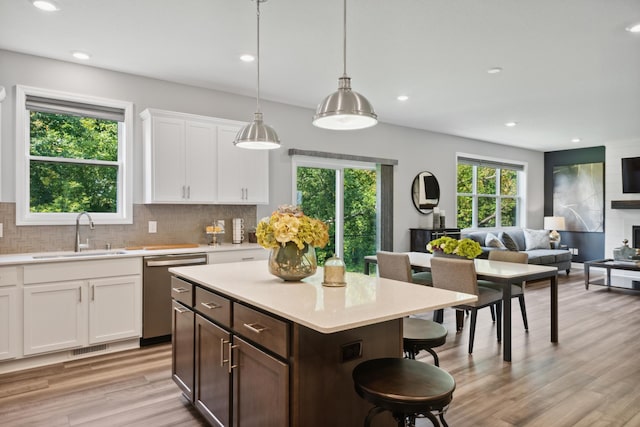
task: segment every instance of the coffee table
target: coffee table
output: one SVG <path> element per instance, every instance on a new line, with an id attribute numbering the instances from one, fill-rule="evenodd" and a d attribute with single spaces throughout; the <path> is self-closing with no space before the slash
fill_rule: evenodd
<path id="1" fill-rule="evenodd" d="M 610 291 L 610 288 L 616 288 L 636 290 L 640 290 L 640 278 L 626 277 L 615 277 L 615 285 L 612 284 L 611 275 L 611 270 L 623 270 L 640 272 L 640 265 L 634 261 L 618 261 L 611 259 L 603 259 L 599 260 L 588 261 L 584 263 L 585 281 L 585 289 L 589 290 L 589 285 L 593 285 L 606 286 Z M 593 267 L 606 269 L 606 279 L 602 277 L 591 281 L 590 274 L 590 269 Z"/>

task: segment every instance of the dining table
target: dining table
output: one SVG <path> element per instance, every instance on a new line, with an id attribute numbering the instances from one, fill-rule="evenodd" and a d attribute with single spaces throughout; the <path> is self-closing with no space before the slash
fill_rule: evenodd
<path id="1" fill-rule="evenodd" d="M 512 298 L 511 285 L 539 279 L 550 279 L 550 321 L 551 328 L 550 335 L 552 343 L 557 343 L 559 339 L 558 334 L 558 296 L 557 267 L 516 263 L 483 259 L 474 259 L 476 274 L 478 279 L 501 284 L 503 295 L 503 360 L 510 362 L 512 358 L 512 325 L 511 302 Z M 409 256 L 411 266 L 416 271 L 430 271 L 432 254 L 420 252 L 403 252 Z M 364 258 L 364 274 L 370 274 L 370 264 L 377 264 L 376 255 L 371 255 Z"/>

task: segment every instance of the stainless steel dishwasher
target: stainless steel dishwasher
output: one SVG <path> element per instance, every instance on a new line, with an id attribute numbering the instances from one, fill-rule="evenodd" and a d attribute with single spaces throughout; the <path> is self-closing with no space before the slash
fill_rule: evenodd
<path id="1" fill-rule="evenodd" d="M 148 345 L 171 340 L 171 310 L 171 275 L 168 270 L 172 267 L 207 264 L 207 257 L 205 253 L 193 253 L 189 254 L 148 256 L 143 258 L 144 262 L 143 275 L 143 317 L 141 345 Z"/>

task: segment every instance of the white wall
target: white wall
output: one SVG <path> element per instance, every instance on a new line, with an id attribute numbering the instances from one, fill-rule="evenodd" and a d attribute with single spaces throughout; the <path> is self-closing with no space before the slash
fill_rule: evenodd
<path id="1" fill-rule="evenodd" d="M 441 189 L 440 208 L 447 212 L 447 226 L 454 226 L 455 198 L 455 152 L 462 152 L 528 163 L 529 179 L 527 185 L 527 227 L 542 227 L 543 209 L 543 153 L 381 123 L 375 127 L 361 131 L 341 132 L 318 129 L 311 125 L 312 110 L 263 100 L 262 107 L 266 122 L 277 130 L 284 147 L 270 153 L 270 206 L 258 206 L 258 218 L 267 215 L 281 203 L 291 203 L 291 162 L 286 149 L 293 148 L 396 159 L 400 162 L 395 170 L 394 250 L 409 250 L 409 228 L 423 226 L 425 218 L 415 210 L 411 201 L 410 188 L 414 175 L 423 170 L 431 171 L 438 178 Z M 2 117 L 1 186 L 0 201 L 15 202 L 14 138 L 15 134 L 15 85 L 19 84 L 118 99 L 134 102 L 136 119 L 134 157 L 135 163 L 134 204 L 142 201 L 142 140 L 139 113 L 149 107 L 244 121 L 251 121 L 255 106 L 254 98 L 183 85 L 90 67 L 73 63 L 52 60 L 0 50 L 0 86 L 6 87 L 7 97 L 3 104 Z"/>
<path id="2" fill-rule="evenodd" d="M 640 138 L 635 140 L 612 142 L 606 144 L 605 183 L 605 257 L 609 258 L 613 258 L 613 249 L 622 246 L 622 239 L 628 239 L 631 247 L 632 239 L 632 225 L 640 225 L 640 210 L 636 209 L 611 209 L 611 200 L 638 200 L 638 194 L 622 194 L 621 158 L 630 157 L 640 157 Z"/>

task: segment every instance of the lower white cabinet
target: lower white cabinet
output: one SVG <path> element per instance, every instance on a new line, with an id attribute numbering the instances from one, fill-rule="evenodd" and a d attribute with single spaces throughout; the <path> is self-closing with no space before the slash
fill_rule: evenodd
<path id="1" fill-rule="evenodd" d="M 87 341 L 87 287 L 85 282 L 80 281 L 65 282 L 28 287 L 24 289 L 24 354 L 28 355 L 83 346 Z"/>
<path id="2" fill-rule="evenodd" d="M 141 261 L 137 259 L 86 261 L 73 263 L 44 264 L 24 267 L 25 279 L 23 307 L 23 322 L 24 332 L 23 349 L 24 355 L 31 355 L 81 347 L 140 336 L 141 330 Z M 114 271 L 126 275 L 112 276 Z"/>
<path id="3" fill-rule="evenodd" d="M 12 358 L 17 355 L 17 346 L 16 341 L 19 328 L 17 312 L 17 290 L 15 286 L 13 287 L 0 288 L 0 360 Z"/>
<path id="4" fill-rule="evenodd" d="M 261 247 L 259 248 L 245 248 L 228 251 L 212 252 L 208 253 L 208 264 L 217 264 L 239 262 L 247 261 L 264 260 L 268 259 L 270 251 Z"/>
<path id="5" fill-rule="evenodd" d="M 95 344 L 137 336 L 140 334 L 141 320 L 141 303 L 140 299 L 141 281 L 140 276 L 125 276 L 112 278 L 89 280 L 89 344 Z"/>

